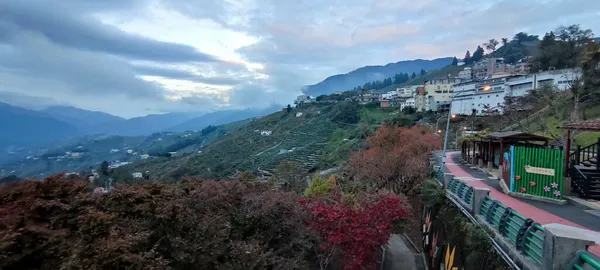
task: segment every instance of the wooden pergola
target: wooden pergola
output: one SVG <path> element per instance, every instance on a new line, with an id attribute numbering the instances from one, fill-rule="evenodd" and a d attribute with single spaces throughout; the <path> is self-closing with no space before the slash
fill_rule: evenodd
<path id="1" fill-rule="evenodd" d="M 547 146 L 550 139 L 546 137 L 530 133 L 517 131 L 507 131 L 505 132 L 496 132 L 484 135 L 478 135 L 475 139 L 470 141 L 472 143 L 472 147 L 468 145 L 463 145 L 463 149 L 467 157 L 472 149 L 473 153 L 475 157 L 476 150 L 479 149 L 481 159 L 485 162 L 493 161 L 494 155 L 496 153 L 503 153 L 506 145 L 517 145 L 539 147 L 543 147 Z"/>
<path id="2" fill-rule="evenodd" d="M 598 119 L 588 120 L 576 123 L 571 123 L 563 125 L 561 129 L 567 130 L 566 148 L 565 155 L 565 172 L 568 172 L 570 161 L 571 152 L 570 154 L 571 146 L 571 141 L 572 131 L 583 131 L 600 132 L 600 118 Z"/>

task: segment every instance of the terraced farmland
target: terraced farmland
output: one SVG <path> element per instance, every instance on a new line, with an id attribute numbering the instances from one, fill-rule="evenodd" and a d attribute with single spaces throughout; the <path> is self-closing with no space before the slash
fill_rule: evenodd
<path id="1" fill-rule="evenodd" d="M 175 180 L 185 176 L 193 176 L 205 178 L 221 178 L 230 176 L 240 171 L 250 171 L 257 174 L 269 174 L 281 160 L 292 160 L 301 163 L 306 171 L 310 171 L 332 166 L 336 166 L 344 152 L 357 143 L 353 138 L 357 133 L 359 125 L 332 122 L 332 115 L 335 104 L 314 104 L 297 108 L 290 112 L 282 111 L 254 120 L 242 128 L 224 136 L 202 149 L 202 153 L 195 153 L 178 158 L 171 158 L 159 159 L 134 165 L 129 169 L 137 171 L 148 171 L 153 178 L 166 178 Z M 381 119 L 394 117 L 391 113 L 381 111 L 377 108 L 361 108 L 361 115 L 377 115 Z M 372 128 L 381 123 L 377 121 Z"/>

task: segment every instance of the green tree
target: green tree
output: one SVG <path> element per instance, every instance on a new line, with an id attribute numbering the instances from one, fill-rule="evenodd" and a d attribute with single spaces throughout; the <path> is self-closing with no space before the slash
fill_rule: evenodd
<path id="1" fill-rule="evenodd" d="M 463 57 L 463 62 L 466 64 L 471 64 L 473 62 L 471 58 L 471 55 L 469 50 L 467 50 L 467 51 L 464 58 Z"/>
<path id="2" fill-rule="evenodd" d="M 357 124 L 360 119 L 358 107 L 358 104 L 351 102 L 341 102 L 336 105 L 336 111 L 334 115 L 332 120 L 336 122 L 340 122 L 350 124 Z"/>
<path id="3" fill-rule="evenodd" d="M 537 35 L 530 35 L 524 32 L 518 32 L 513 38 L 513 40 L 517 42 L 519 45 L 525 42 L 537 41 L 539 39 Z"/>
<path id="4" fill-rule="evenodd" d="M 458 59 L 455 57 L 453 57 L 452 64 L 450 64 L 454 66 L 458 65 Z"/>
<path id="5" fill-rule="evenodd" d="M 509 42 L 508 38 L 501 38 L 501 42 L 503 47 L 507 46 Z"/>
<path id="6" fill-rule="evenodd" d="M 477 62 L 481 60 L 483 58 L 484 54 L 484 49 L 480 46 L 479 45 L 473 54 L 473 55 L 471 59 L 472 62 Z"/>
<path id="7" fill-rule="evenodd" d="M 411 79 L 413 79 L 417 76 L 415 72 L 413 72 L 411 76 Z"/>
<path id="8" fill-rule="evenodd" d="M 290 104 L 288 104 L 286 108 L 286 112 L 289 113 L 292 111 L 292 108 Z"/>
<path id="9" fill-rule="evenodd" d="M 496 48 L 499 43 L 496 39 L 490 39 L 489 41 L 483 44 L 489 52 L 492 52 L 496 50 Z"/>
<path id="10" fill-rule="evenodd" d="M 335 178 L 332 174 L 327 180 L 323 180 L 321 176 L 317 174 L 313 178 L 310 184 L 304 193 L 305 196 L 309 198 L 318 197 L 326 197 L 335 186 Z"/>
<path id="11" fill-rule="evenodd" d="M 420 72 L 420 75 L 425 75 L 426 73 L 426 71 L 422 68 Z"/>

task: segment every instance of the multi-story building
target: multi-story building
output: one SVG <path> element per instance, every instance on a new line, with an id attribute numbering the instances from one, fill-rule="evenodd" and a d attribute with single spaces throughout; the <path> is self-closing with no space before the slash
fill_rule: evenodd
<path id="1" fill-rule="evenodd" d="M 526 95 L 530 90 L 540 88 L 546 85 L 550 85 L 555 87 L 556 91 L 565 91 L 571 88 L 572 83 L 581 75 L 581 71 L 577 69 L 564 69 L 562 70 L 555 70 L 525 75 L 519 75 L 469 82 L 455 84 L 453 88 L 455 95 L 452 101 L 451 108 L 451 113 L 454 114 L 468 115 L 475 114 L 481 115 L 488 111 L 498 110 L 498 112 L 502 113 L 502 106 L 507 96 L 518 97 Z"/>
<path id="2" fill-rule="evenodd" d="M 398 96 L 397 91 L 390 91 L 388 92 L 383 94 L 379 97 L 383 100 L 389 100 L 394 99 Z"/>
<path id="3" fill-rule="evenodd" d="M 463 70 L 458 73 L 457 77 L 462 80 L 467 81 L 472 80 L 473 76 L 473 70 L 469 67 L 465 67 Z"/>
<path id="4" fill-rule="evenodd" d="M 415 103 L 415 108 L 418 112 L 422 112 L 426 111 L 426 94 L 425 87 L 423 86 L 416 88 Z"/>
<path id="5" fill-rule="evenodd" d="M 507 72 L 507 66 L 504 62 L 503 58 L 486 58 L 473 64 L 473 78 L 476 80 L 483 80 L 491 76 L 496 73 L 501 72 Z"/>
<path id="6" fill-rule="evenodd" d="M 405 101 L 401 103 L 400 104 L 400 109 L 403 110 L 408 107 L 416 108 L 415 107 L 415 98 L 410 98 Z"/>
<path id="7" fill-rule="evenodd" d="M 439 106 L 445 104 L 449 104 L 451 100 L 452 92 L 452 86 L 457 83 L 461 83 L 461 79 L 455 78 L 445 78 L 443 79 L 438 79 L 430 80 L 425 82 L 425 90 L 426 94 L 425 105 L 425 111 L 431 110 L 432 111 L 437 111 Z"/>

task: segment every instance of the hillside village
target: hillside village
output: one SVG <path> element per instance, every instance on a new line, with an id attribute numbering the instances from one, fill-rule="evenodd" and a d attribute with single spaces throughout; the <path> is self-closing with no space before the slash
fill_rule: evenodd
<path id="1" fill-rule="evenodd" d="M 88 136 L 34 149 L 21 148 L 19 162 L 0 163 L 0 212 L 7 213 L 0 228 L 5 239 L 0 247 L 0 269 L 23 269 L 32 261 L 49 269 L 68 268 L 143 269 L 497 269 L 557 269 L 558 264 L 573 263 L 599 265 L 600 249 L 590 239 L 600 239 L 600 105 L 600 43 L 591 39 L 592 32 L 575 25 L 547 33 L 542 39 L 520 32 L 511 40 L 490 40 L 460 60 L 455 57 L 445 68 L 374 75 L 363 85 L 330 87 L 337 77 L 315 87 L 286 106 L 277 106 L 274 113 L 220 124 L 208 124 L 189 132 L 157 132 L 148 136 Z M 419 267 L 390 266 L 386 261 L 421 263 Z M 567 135 L 563 138 L 550 138 L 547 126 Z M 536 123 L 524 132 L 522 122 Z M 574 266 L 563 269 L 588 269 Z"/>
<path id="2" fill-rule="evenodd" d="M 552 87 L 558 91 L 566 91 L 582 76 L 581 70 L 577 68 L 558 69 L 536 72 L 530 72 L 531 65 L 523 58 L 516 65 L 505 63 L 503 58 L 485 58 L 471 65 L 467 65 L 463 62 L 458 62 L 457 66 L 463 66 L 462 70 L 455 76 L 450 75 L 430 80 L 426 80 L 424 84 L 399 87 L 394 91 L 389 91 L 385 93 L 378 93 L 377 90 L 367 89 L 356 91 L 335 92 L 332 96 L 311 97 L 306 95 L 299 95 L 294 104 L 321 103 L 330 103 L 342 100 L 359 102 L 362 104 L 379 103 L 380 108 L 388 108 L 392 107 L 401 109 L 413 108 L 418 112 L 447 112 L 451 104 L 451 113 L 458 115 L 484 115 L 492 112 L 500 113 L 506 99 L 510 97 L 523 97 L 531 90 L 540 88 L 544 86 Z"/>

